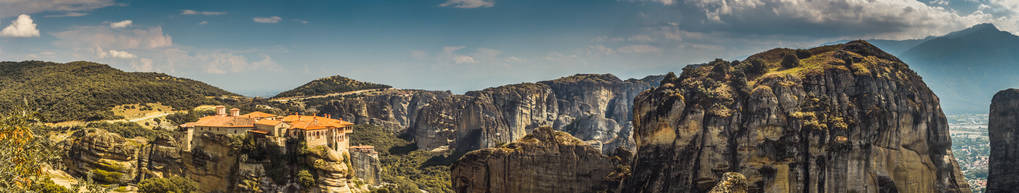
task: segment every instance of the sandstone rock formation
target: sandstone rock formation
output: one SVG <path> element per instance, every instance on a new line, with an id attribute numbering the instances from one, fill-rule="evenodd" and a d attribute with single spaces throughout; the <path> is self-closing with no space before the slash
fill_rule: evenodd
<path id="1" fill-rule="evenodd" d="M 460 193 L 476 192 L 480 193 L 549 192 L 614 192 L 626 174 L 627 166 L 621 159 L 604 155 L 584 142 L 564 132 L 556 131 L 548 127 L 542 127 L 534 130 L 527 136 L 515 142 L 498 147 L 477 150 L 466 154 L 452 165 L 452 177 L 454 190 Z"/>
<path id="2" fill-rule="evenodd" d="M 367 186 L 358 186 L 353 182 L 354 178 L 350 155 L 320 147 L 301 153 L 295 150 L 288 154 L 282 153 L 282 148 L 261 142 L 254 150 L 239 150 L 236 137 L 205 133 L 197 136 L 193 142 L 194 148 L 190 151 L 184 151 L 172 136 L 160 136 L 151 142 L 141 137 L 129 139 L 103 129 L 85 128 L 75 132 L 61 142 L 65 154 L 63 169 L 78 177 L 85 177 L 90 173 L 98 183 L 126 185 L 135 184 L 145 179 L 174 176 L 182 176 L 197 183 L 200 192 L 285 192 L 295 190 L 308 190 L 312 192 L 367 192 Z M 300 187 L 291 181 L 294 172 L 307 169 L 316 176 L 316 187 Z M 375 172 L 379 172 L 378 158 L 375 157 Z M 259 158 L 248 158 L 254 154 Z"/>
<path id="3" fill-rule="evenodd" d="M 139 174 L 138 160 L 139 154 L 146 142 L 143 138 L 131 139 L 126 139 L 117 134 L 108 132 L 101 129 L 83 129 L 72 134 L 68 141 L 66 141 L 67 149 L 64 161 L 66 169 L 69 173 L 80 176 L 86 176 L 90 173 L 97 182 L 123 185 L 135 181 Z"/>
<path id="4" fill-rule="evenodd" d="M 554 80 L 501 86 L 457 95 L 447 92 L 391 89 L 331 97 L 294 101 L 310 111 L 338 116 L 358 124 L 369 124 L 385 126 L 395 132 L 401 132 L 406 129 L 411 133 L 419 148 L 428 150 L 447 148 L 459 153 L 509 142 L 522 137 L 535 128 L 542 126 L 548 126 L 569 132 L 586 141 L 595 143 L 609 154 L 619 147 L 632 150 L 636 145 L 632 140 L 631 112 L 633 98 L 642 91 L 657 86 L 662 76 L 650 76 L 643 79 L 622 80 L 610 74 L 579 74 Z"/>
<path id="5" fill-rule="evenodd" d="M 357 124 L 369 124 L 382 126 L 389 129 L 394 132 L 401 132 L 413 125 L 417 115 L 424 106 L 435 100 L 448 98 L 452 96 L 451 92 L 412 90 L 387 89 L 387 90 L 363 93 L 352 96 L 346 96 L 337 98 L 319 99 L 307 101 L 309 108 L 319 112 L 333 115 L 342 118 L 347 121 Z"/>
<path id="6" fill-rule="evenodd" d="M 635 99 L 634 116 L 635 139 L 638 147 L 632 174 L 625 183 L 624 192 L 708 192 L 728 171 L 746 174 L 749 192 L 970 192 L 969 188 L 961 174 L 951 151 L 947 122 L 938 104 L 938 99 L 927 87 L 919 76 L 898 59 L 863 41 L 854 41 L 846 44 L 820 47 L 801 51 L 800 66 L 789 68 L 780 66 L 782 56 L 797 53 L 789 49 L 777 49 L 751 56 L 744 62 L 730 62 L 719 60 L 706 64 L 687 66 L 680 77 L 670 74 L 665 77 L 660 87 L 641 94 Z"/>
<path id="7" fill-rule="evenodd" d="M 1019 89 L 1009 89 L 1003 90 L 994 95 L 990 108 L 988 129 L 991 149 L 989 164 L 989 174 L 987 180 L 987 193 L 1004 192 L 1014 192 L 1019 190 Z"/>
<path id="8" fill-rule="evenodd" d="M 369 185 L 377 185 L 381 183 L 381 164 L 378 153 L 372 148 L 368 148 L 364 146 L 359 147 L 355 146 L 349 149 L 350 155 L 350 160 L 354 168 L 354 173 L 356 178 Z"/>

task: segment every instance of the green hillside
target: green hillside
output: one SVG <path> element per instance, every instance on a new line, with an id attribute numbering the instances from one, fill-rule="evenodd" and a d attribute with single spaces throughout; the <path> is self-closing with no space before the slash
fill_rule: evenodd
<path id="1" fill-rule="evenodd" d="M 326 94 L 344 92 L 360 90 L 371 89 L 391 88 L 392 86 L 367 82 L 363 82 L 337 75 L 324 78 L 321 78 L 310 82 L 291 90 L 283 92 L 275 96 L 274 98 L 286 97 L 307 96 L 322 95 Z"/>
<path id="2" fill-rule="evenodd" d="M 212 96 L 235 95 L 229 92 L 198 81 L 174 77 L 160 73 L 134 72 L 124 72 L 106 65 L 89 62 L 80 62 L 59 63 L 36 61 L 25 61 L 21 62 L 0 62 L 0 111 L 5 112 L 17 106 L 23 106 L 26 102 L 28 107 L 36 110 L 41 114 L 41 118 L 48 122 L 55 122 L 71 120 L 94 120 L 115 118 L 110 110 L 113 106 L 122 104 L 151 103 L 157 102 L 177 108 L 191 108 L 201 104 L 220 104 Z"/>

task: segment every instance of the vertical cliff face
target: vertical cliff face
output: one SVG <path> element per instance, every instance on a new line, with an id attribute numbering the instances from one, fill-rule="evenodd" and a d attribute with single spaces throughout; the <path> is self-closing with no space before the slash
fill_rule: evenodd
<path id="1" fill-rule="evenodd" d="M 350 154 L 350 160 L 354 168 L 354 172 L 355 176 L 366 184 L 377 185 L 381 183 L 381 175 L 382 169 L 378 153 L 374 149 L 368 148 L 357 148 L 353 147 L 349 150 Z"/>
<path id="2" fill-rule="evenodd" d="M 65 144 L 67 145 L 66 159 L 64 159 L 65 167 L 69 173 L 79 176 L 85 176 L 90 173 L 96 181 L 103 183 L 118 184 L 126 184 L 131 182 L 135 182 L 139 174 L 138 159 L 146 141 L 143 139 L 126 139 L 117 134 L 108 132 L 101 129 L 84 129 L 74 133 Z"/>
<path id="3" fill-rule="evenodd" d="M 452 94 L 448 92 L 430 91 L 389 89 L 387 90 L 366 92 L 353 95 L 343 96 L 334 98 L 314 99 L 307 101 L 309 109 L 313 109 L 321 113 L 330 114 L 356 124 L 367 124 L 378 125 L 390 129 L 394 132 L 401 132 L 414 124 L 415 119 L 422 108 L 435 100 L 451 98 Z"/>
<path id="4" fill-rule="evenodd" d="M 601 144 L 603 152 L 610 153 L 620 147 L 631 151 L 636 147 L 632 137 L 632 118 L 633 98 L 645 90 L 653 88 L 658 85 L 661 80 L 662 76 L 649 76 L 643 79 L 622 80 L 610 74 L 580 74 L 548 81 L 538 82 L 549 86 L 555 94 L 559 105 L 559 115 L 556 120 L 555 129 L 566 131 L 580 139 Z"/>
<path id="5" fill-rule="evenodd" d="M 530 131 L 540 126 L 550 126 L 554 123 L 558 110 L 555 97 L 551 90 L 546 85 L 531 83 L 504 86 L 469 92 L 464 95 L 436 101 L 424 108 L 411 130 L 415 132 L 415 140 L 419 148 L 429 150 L 445 146 L 451 148 L 457 152 L 464 152 L 481 148 L 492 147 L 502 143 L 506 143 L 523 137 Z"/>
<path id="6" fill-rule="evenodd" d="M 466 154 L 453 164 L 452 171 L 453 186 L 456 191 L 462 193 L 476 192 L 480 193 L 547 192 L 614 192 L 626 174 L 626 167 L 622 160 L 604 155 L 588 144 L 564 132 L 556 131 L 547 126 L 533 130 L 531 134 L 515 142 L 498 147 L 478 150 Z"/>
<path id="7" fill-rule="evenodd" d="M 989 172 L 987 184 L 987 192 L 1013 192 L 1019 189 L 1019 89 L 1003 90 L 994 95 L 990 108 L 988 132 L 990 140 L 991 152 L 989 163 Z"/>
<path id="8" fill-rule="evenodd" d="M 509 85 L 468 92 L 463 95 L 455 95 L 448 92 L 392 89 L 376 90 L 326 97 L 295 100 L 307 110 L 341 117 L 345 120 L 360 124 L 370 124 L 383 126 L 395 132 L 409 131 L 420 149 L 448 148 L 459 153 L 509 142 L 522 137 L 538 126 L 549 126 L 569 132 L 583 140 L 591 142 L 608 152 L 613 152 L 618 147 L 631 150 L 636 146 L 632 139 L 631 112 L 633 98 L 642 91 L 658 85 L 662 76 L 650 76 L 643 79 L 622 80 L 610 74 L 580 74 L 548 81 Z"/>
<path id="9" fill-rule="evenodd" d="M 751 56 L 745 62 L 729 62 L 717 60 L 708 64 L 687 66 L 680 77 L 666 76 L 660 87 L 641 94 L 635 100 L 634 118 L 635 138 L 638 148 L 632 176 L 626 180 L 625 192 L 707 192 L 720 180 L 725 172 L 738 172 L 746 175 L 750 192 L 970 192 L 951 153 L 947 122 L 938 104 L 938 99 L 909 67 L 896 58 L 863 41 L 855 41 L 845 44 L 802 50 L 777 49 Z"/>

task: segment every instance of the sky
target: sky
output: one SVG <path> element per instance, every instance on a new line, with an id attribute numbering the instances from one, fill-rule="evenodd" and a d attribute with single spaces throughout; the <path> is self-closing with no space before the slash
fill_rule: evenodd
<path id="1" fill-rule="evenodd" d="M 411 89 L 446 90 L 458 93 L 506 84 L 547 80 L 579 73 L 611 73 L 625 79 L 680 71 L 687 64 L 703 63 L 718 58 L 734 60 L 775 47 L 806 48 L 833 41 L 851 39 L 912 39 L 944 34 L 981 23 L 993 23 L 1002 30 L 1019 33 L 1019 0 L 543 0 L 436 0 L 222 1 L 64 0 L 0 0 L 0 61 L 38 60 L 59 62 L 90 61 L 107 64 L 125 71 L 158 72 L 198 80 L 246 96 L 270 96 L 318 78 L 335 75 Z"/>

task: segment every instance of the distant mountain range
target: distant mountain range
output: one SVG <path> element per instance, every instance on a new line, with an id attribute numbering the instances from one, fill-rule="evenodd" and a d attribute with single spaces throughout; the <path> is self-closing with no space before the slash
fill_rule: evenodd
<path id="1" fill-rule="evenodd" d="M 992 95 L 1000 90 L 1019 87 L 1019 36 L 1000 30 L 992 24 L 978 24 L 966 29 L 941 36 L 928 37 L 923 39 L 903 40 L 866 40 L 874 45 L 897 56 L 922 76 L 927 84 L 940 97 L 942 108 L 948 113 L 986 113 L 991 100 Z"/>

